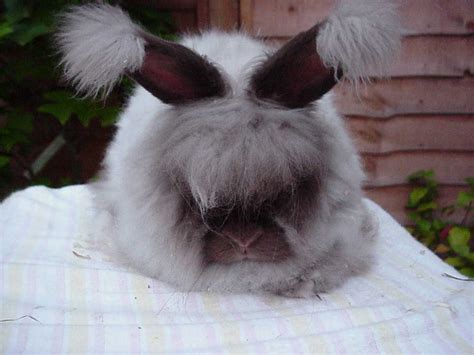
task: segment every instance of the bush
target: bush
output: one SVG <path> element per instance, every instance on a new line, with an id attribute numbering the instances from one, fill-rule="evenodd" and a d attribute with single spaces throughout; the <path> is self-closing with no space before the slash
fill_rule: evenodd
<path id="1" fill-rule="evenodd" d="M 0 76 L 0 199 L 15 189 L 35 184 L 44 184 L 56 187 L 72 183 L 83 183 L 89 178 L 90 172 L 84 173 L 84 163 L 88 157 L 80 157 L 80 146 L 85 136 L 111 134 L 109 126 L 113 125 L 124 98 L 131 88 L 131 82 L 126 79 L 109 97 L 106 102 L 97 102 L 90 99 L 77 98 L 71 90 L 60 85 L 60 70 L 57 66 L 58 58 L 55 53 L 52 37 L 55 27 L 55 15 L 63 10 L 67 6 L 81 3 L 78 1 L 54 0 L 50 1 L 4 0 L 0 21 L 0 64 L 2 68 Z M 136 6 L 129 2 L 120 4 L 137 20 L 153 33 L 168 39 L 173 39 L 173 27 L 170 15 L 142 5 Z M 63 160 L 70 162 L 67 169 L 62 169 L 59 176 L 48 175 L 43 168 L 61 152 Z"/>
<path id="2" fill-rule="evenodd" d="M 415 185 L 409 194 L 406 208 L 408 216 L 415 226 L 406 227 L 412 235 L 432 250 L 446 262 L 456 268 L 464 275 L 474 278 L 474 245 L 471 237 L 474 225 L 469 225 L 469 214 L 473 211 L 474 191 L 474 178 L 470 177 L 465 180 L 469 188 L 459 193 L 455 202 L 447 206 L 439 206 L 437 201 L 438 193 L 438 185 L 436 181 L 434 171 L 418 171 L 408 177 L 409 182 Z M 456 221 L 453 217 L 455 212 L 461 212 L 462 218 Z"/>

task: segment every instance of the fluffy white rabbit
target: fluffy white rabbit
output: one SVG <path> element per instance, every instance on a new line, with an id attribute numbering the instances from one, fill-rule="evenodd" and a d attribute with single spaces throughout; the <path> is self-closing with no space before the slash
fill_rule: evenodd
<path id="1" fill-rule="evenodd" d="M 244 34 L 212 31 L 185 37 L 177 44 L 152 36 L 132 21 L 120 8 L 101 3 L 74 7 L 63 15 L 57 37 L 66 76 L 81 92 L 90 95 L 106 94 L 125 73 L 139 84 L 120 117 L 117 133 L 106 154 L 102 179 L 96 190 L 97 196 L 113 214 L 115 227 L 113 239 L 127 262 L 143 273 L 174 285 L 183 290 L 207 290 L 221 292 L 270 292 L 292 296 L 307 297 L 331 290 L 351 276 L 365 271 L 370 264 L 376 227 L 362 202 L 361 185 L 364 176 L 355 150 L 346 132 L 342 118 L 335 111 L 328 92 L 342 77 L 356 82 L 385 64 L 399 45 L 399 30 L 393 5 L 386 1 L 355 0 L 340 2 L 327 20 L 296 36 L 277 51 Z"/>

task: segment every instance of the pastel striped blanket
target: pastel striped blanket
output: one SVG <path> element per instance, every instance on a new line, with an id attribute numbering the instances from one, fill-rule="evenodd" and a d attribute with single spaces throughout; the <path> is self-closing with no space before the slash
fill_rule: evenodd
<path id="1" fill-rule="evenodd" d="M 376 250 L 377 262 L 371 273 L 353 279 L 339 289 L 318 299 L 291 299 L 274 296 L 248 295 L 224 295 L 204 293 L 181 293 L 169 286 L 141 275 L 108 259 L 96 246 L 97 239 L 108 233 L 110 220 L 105 213 L 93 210 L 91 195 L 86 186 L 73 186 L 57 190 L 35 187 L 13 194 L 0 205 L 1 263 L 1 326 L 0 353 L 94 353 L 115 352 L 130 353 L 180 352 L 317 353 L 423 353 L 474 354 L 474 310 L 473 283 L 449 278 L 445 274 L 462 277 L 414 239 L 382 209 L 370 201 L 365 201 L 380 223 L 379 241 Z"/>

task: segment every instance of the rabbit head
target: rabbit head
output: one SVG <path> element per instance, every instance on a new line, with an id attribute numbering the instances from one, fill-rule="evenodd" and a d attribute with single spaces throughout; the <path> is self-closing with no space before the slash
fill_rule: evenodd
<path id="1" fill-rule="evenodd" d="M 269 52 L 268 47 L 239 34 L 210 34 L 185 38 L 183 44 L 169 42 L 151 35 L 135 24 L 119 8 L 103 4 L 87 5 L 73 8 L 62 17 L 62 26 L 57 37 L 66 76 L 85 95 L 107 94 L 122 75 L 127 75 L 162 103 L 156 110 L 149 99 L 141 101 L 136 95 L 129 106 L 145 105 L 144 111 L 153 129 L 140 128 L 140 118 L 126 111 L 117 136 L 108 152 L 105 182 L 115 209 L 122 250 L 140 270 L 184 288 L 242 291 L 247 290 L 267 290 L 284 293 L 301 289 L 301 283 L 314 282 L 313 291 L 318 292 L 340 283 L 348 275 L 364 268 L 370 249 L 372 230 L 361 201 L 360 184 L 362 177 L 357 157 L 330 102 L 322 97 L 343 77 L 353 81 L 363 79 L 386 62 L 398 45 L 398 30 L 391 6 L 384 1 L 353 1 L 340 4 L 327 20 L 296 36 L 278 50 Z M 204 49 L 213 41 L 212 35 L 228 41 L 243 41 L 242 52 L 249 48 L 245 66 L 222 64 Z M 136 141 L 127 151 L 127 141 Z M 124 123 L 132 119 L 138 122 L 133 125 Z"/>

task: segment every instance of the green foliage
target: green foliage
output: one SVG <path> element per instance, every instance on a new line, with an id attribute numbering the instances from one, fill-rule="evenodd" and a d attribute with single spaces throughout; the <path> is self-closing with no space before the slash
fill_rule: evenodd
<path id="1" fill-rule="evenodd" d="M 131 81 L 125 78 L 120 86 L 114 90 L 105 103 L 87 99 L 75 97 L 73 92 L 60 86 L 60 70 L 57 66 L 58 60 L 52 39 L 55 28 L 56 15 L 69 6 L 83 3 L 79 0 L 54 0 L 42 1 L 20 0 L 2 0 L 3 7 L 0 17 L 0 101 L 0 199 L 14 188 L 21 188 L 36 183 L 60 186 L 69 183 L 83 182 L 91 176 L 61 176 L 52 183 L 50 176 L 44 176 L 42 171 L 35 172 L 31 167 L 35 159 L 48 142 L 39 141 L 46 138 L 50 142 L 60 135 L 66 140 L 65 146 L 72 162 L 79 163 L 77 144 L 81 142 L 83 136 L 93 127 L 108 127 L 114 123 L 125 96 L 132 87 Z M 167 39 L 174 39 L 172 22 L 169 13 L 161 12 L 149 7 L 136 5 L 129 2 L 120 5 L 128 11 L 135 20 L 143 24 L 150 32 Z M 83 169 L 79 165 L 75 171 L 79 172 Z"/>
<path id="2" fill-rule="evenodd" d="M 114 123 L 116 117 L 118 113 L 118 108 L 114 107 L 101 107 L 98 103 L 73 97 L 71 92 L 65 91 L 51 91 L 44 94 L 44 99 L 52 101 L 52 103 L 47 103 L 38 107 L 39 112 L 52 114 L 63 126 L 75 115 L 82 124 L 87 127 L 93 117 L 101 117 L 101 123 L 106 126 Z"/>
<path id="3" fill-rule="evenodd" d="M 469 221 L 469 214 L 474 210 L 474 178 L 470 177 L 465 180 L 467 184 L 467 190 L 459 193 L 455 202 L 451 205 L 440 207 L 436 200 L 438 196 L 438 185 L 433 171 L 418 171 L 408 177 L 408 181 L 415 185 L 409 194 L 406 207 L 408 216 L 414 225 L 407 228 L 411 234 L 431 249 L 448 263 L 457 269 L 463 274 L 469 277 L 474 277 L 474 248 L 472 235 L 474 227 Z M 457 211 L 463 217 L 457 222 L 452 218 Z"/>
<path id="4" fill-rule="evenodd" d="M 33 114 L 19 110 L 13 110 L 8 113 L 9 121 L 8 119 L 4 127 L 0 131 L 0 144 L 3 152 L 10 153 L 13 147 L 17 144 L 28 143 L 28 138 L 33 128 Z"/>

